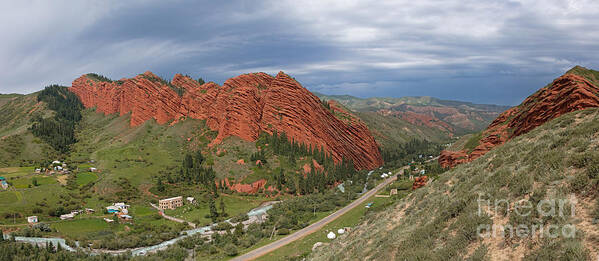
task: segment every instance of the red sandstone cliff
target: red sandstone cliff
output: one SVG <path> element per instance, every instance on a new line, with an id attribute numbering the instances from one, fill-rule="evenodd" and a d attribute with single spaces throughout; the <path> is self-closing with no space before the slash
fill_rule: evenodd
<path id="1" fill-rule="evenodd" d="M 334 106 L 329 110 L 322 106 L 320 100 L 291 77 L 281 72 L 275 77 L 262 73 L 245 74 L 229 79 L 221 86 L 211 82 L 202 85 L 189 77 L 178 74 L 172 80 L 172 88 L 150 71 L 132 78 L 113 82 L 105 81 L 98 81 L 91 77 L 84 75 L 73 81 L 70 90 L 78 96 L 86 108 L 96 107 L 97 111 L 107 114 L 118 113 L 122 115 L 131 113 L 131 126 L 137 126 L 150 119 L 155 119 L 160 125 L 184 117 L 206 120 L 209 127 L 219 133 L 213 144 L 219 143 L 226 137 L 237 136 L 245 140 L 252 141 L 257 139 L 260 131 L 271 132 L 275 130 L 286 133 L 288 137 L 304 143 L 322 147 L 338 162 L 344 157 L 352 159 L 357 169 L 372 169 L 382 165 L 382 159 L 375 141 L 367 127 L 354 117 L 349 121 L 337 118 L 334 113 L 347 113 Z M 184 89 L 184 94 L 180 97 L 173 88 Z"/>
<path id="2" fill-rule="evenodd" d="M 483 133 L 482 137 L 479 141 L 479 145 L 471 151 L 462 150 L 460 151 L 443 151 L 439 158 L 440 164 L 444 167 L 453 167 L 459 164 L 471 161 L 483 155 L 493 148 L 506 142 L 512 138 L 526 133 L 543 124 L 566 113 L 592 107 L 599 107 L 599 86 L 586 78 L 572 73 L 567 73 L 552 82 L 553 83 L 541 89 L 526 99 L 519 105 L 506 111 L 493 121 Z M 574 69 L 582 70 L 581 66 Z"/>

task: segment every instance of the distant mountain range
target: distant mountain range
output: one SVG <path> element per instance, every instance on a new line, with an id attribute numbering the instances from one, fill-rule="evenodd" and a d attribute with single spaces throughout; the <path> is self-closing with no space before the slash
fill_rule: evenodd
<path id="1" fill-rule="evenodd" d="M 519 105 L 509 109 L 496 118 L 486 130 L 462 138 L 452 146 L 452 151 L 444 151 L 438 160 L 445 168 L 460 165 L 436 177 L 423 188 L 399 200 L 383 211 L 374 212 L 349 234 L 331 242 L 327 247 L 318 248 L 305 259 L 314 260 L 594 260 L 599 252 L 597 246 L 599 209 L 597 187 L 599 183 L 599 155 L 597 151 L 599 124 L 599 72 L 577 66 L 528 97 Z M 545 202 L 559 202 L 566 203 L 568 210 L 558 209 L 555 203 L 551 204 L 552 212 L 540 211 Z M 524 214 L 517 209 L 524 201 L 534 210 Z M 508 202 L 508 210 L 498 210 L 499 202 Z M 571 236 L 562 232 L 573 227 Z M 547 232 L 553 226 L 558 233 Z M 510 202 L 519 202 L 513 204 L 516 211 L 509 206 Z"/>
<path id="2" fill-rule="evenodd" d="M 397 143 L 409 136 L 423 138 L 433 141 L 441 141 L 451 137 L 479 131 L 487 127 L 489 123 L 501 113 L 509 108 L 508 106 L 481 104 L 440 99 L 426 96 L 418 97 L 403 97 L 399 98 L 385 97 L 361 98 L 348 95 L 327 95 L 319 93 L 314 93 L 323 100 L 334 100 L 351 110 L 356 111 L 358 116 L 372 129 L 377 130 L 386 129 L 380 124 L 382 120 L 387 125 L 391 124 L 394 128 L 402 130 L 403 138 L 396 138 Z"/>
<path id="3" fill-rule="evenodd" d="M 582 67 L 576 66 L 548 85 L 531 95 L 520 104 L 507 110 L 494 120 L 489 127 L 482 132 L 469 138 L 468 142 L 463 142 L 464 148 L 454 148 L 450 151 L 444 151 L 440 158 L 441 164 L 446 167 L 452 167 L 458 164 L 471 161 L 483 155 L 493 148 L 517 136 L 524 134 L 545 123 L 566 113 L 580 110 L 591 107 L 599 107 L 599 72 Z"/>

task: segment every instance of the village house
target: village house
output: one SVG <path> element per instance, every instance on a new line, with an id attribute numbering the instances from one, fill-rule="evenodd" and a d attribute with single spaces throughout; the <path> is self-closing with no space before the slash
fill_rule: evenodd
<path id="1" fill-rule="evenodd" d="M 64 214 L 60 216 L 61 221 L 62 220 L 73 219 L 75 215 L 75 213 L 72 213 L 68 214 Z"/>
<path id="2" fill-rule="evenodd" d="M 118 215 L 119 218 L 123 220 L 132 220 L 133 218 L 132 216 L 124 214 L 122 214 Z"/>
<path id="3" fill-rule="evenodd" d="M 93 167 L 90 167 L 89 170 L 91 172 L 97 172 L 97 168 Z"/>
<path id="4" fill-rule="evenodd" d="M 187 197 L 186 200 L 191 204 L 195 203 L 195 199 L 192 197 Z"/>
<path id="5" fill-rule="evenodd" d="M 38 222 L 38 217 L 36 216 L 31 216 L 27 217 L 27 220 L 29 224 L 34 224 Z"/>
<path id="6" fill-rule="evenodd" d="M 86 208 L 85 210 L 87 214 L 90 214 L 95 212 L 95 210 L 90 208 Z"/>
<path id="7" fill-rule="evenodd" d="M 111 214 L 115 213 L 119 213 L 128 214 L 128 207 L 130 206 L 122 202 L 118 202 L 120 203 L 114 203 L 113 205 L 106 207 L 107 212 Z"/>
<path id="8" fill-rule="evenodd" d="M 4 177 L 0 177 L 0 185 L 3 189 L 7 190 L 5 189 L 8 189 L 8 185 L 9 186 Z"/>
<path id="9" fill-rule="evenodd" d="M 126 204 L 122 202 L 118 203 L 115 203 L 112 205 L 122 210 L 123 209 L 128 209 L 129 205 Z"/>
<path id="10" fill-rule="evenodd" d="M 108 213 L 117 213 L 121 210 L 120 209 L 114 206 L 109 206 L 107 207 L 106 208 Z"/>
<path id="11" fill-rule="evenodd" d="M 159 200 L 159 205 L 160 209 L 175 209 L 178 207 L 184 206 L 183 205 L 183 201 L 182 196 L 180 196 L 176 197 Z"/>

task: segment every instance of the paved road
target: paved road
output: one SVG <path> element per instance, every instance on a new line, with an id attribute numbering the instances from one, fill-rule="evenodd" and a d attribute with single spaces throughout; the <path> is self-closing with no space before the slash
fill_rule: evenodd
<path id="1" fill-rule="evenodd" d="M 397 173 L 383 182 L 364 194 L 359 198 L 343 208 L 316 222 L 288 236 L 264 246 L 232 259 L 233 261 L 252 260 L 262 256 L 288 244 L 319 230 L 319 229 L 343 215 L 349 211 L 363 203 L 380 190 L 397 179 Z"/>

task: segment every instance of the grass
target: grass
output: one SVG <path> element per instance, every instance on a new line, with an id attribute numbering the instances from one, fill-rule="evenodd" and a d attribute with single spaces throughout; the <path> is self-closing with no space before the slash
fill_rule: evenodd
<path id="1" fill-rule="evenodd" d="M 260 197 L 244 197 L 233 195 L 221 195 L 225 204 L 225 210 L 229 217 L 232 217 L 242 213 L 245 213 L 252 209 L 258 207 L 263 202 L 271 200 L 271 199 Z M 209 207 L 207 203 L 198 203 L 198 205 L 185 205 L 182 207 L 172 210 L 167 210 L 164 212 L 168 215 L 179 218 L 202 225 L 207 225 L 212 223 L 210 218 L 205 218 L 209 213 Z M 220 198 L 215 201 L 220 212 Z"/>
<path id="2" fill-rule="evenodd" d="M 326 225 L 317 231 L 259 258 L 257 260 L 267 261 L 286 260 L 296 257 L 305 256 L 311 252 L 314 244 L 318 242 L 329 243 L 337 239 L 332 240 L 327 238 L 327 234 L 332 231 L 340 237 L 347 237 L 349 232 L 343 235 L 339 235 L 337 232 L 338 229 L 348 227 L 353 228 L 361 222 L 369 210 L 365 207 L 368 203 L 373 202 L 375 206 L 382 206 L 386 205 L 394 199 L 386 198 L 378 198 L 374 197 L 371 197 L 364 203 L 346 213 L 337 219 Z M 320 246 L 325 248 L 328 246 Z"/>
<path id="3" fill-rule="evenodd" d="M 26 188 L 33 187 L 32 183 L 34 178 L 37 180 L 38 186 L 41 186 L 50 184 L 54 184 L 58 183 L 56 179 L 53 177 L 49 177 L 36 175 L 36 176 L 20 178 L 13 180 L 8 181 L 11 182 L 15 188 L 20 189 Z"/>
<path id="4" fill-rule="evenodd" d="M 102 219 L 98 218 L 81 218 L 83 219 L 78 219 L 53 223 L 51 225 L 52 228 L 58 231 L 58 233 L 64 236 L 68 236 L 70 238 L 78 238 L 86 236 L 90 234 L 95 233 L 102 231 L 112 231 L 114 232 L 122 230 L 124 226 L 120 224 L 110 224 Z"/>
<path id="5" fill-rule="evenodd" d="M 584 217 L 591 214 L 598 194 L 596 188 L 599 180 L 593 167 L 599 160 L 599 153 L 596 153 L 599 142 L 599 109 L 589 109 L 563 115 L 527 133 L 511 140 L 470 163 L 462 164 L 440 176 L 430 184 L 418 190 L 384 210 L 370 216 L 362 221 L 355 231 L 357 236 L 341 238 L 309 255 L 308 260 L 390 260 L 394 259 L 411 260 L 430 260 L 467 259 L 473 256 L 473 249 L 478 258 L 491 258 L 488 254 L 503 251 L 508 259 L 544 260 L 548 259 L 571 260 L 589 259 L 592 248 L 587 243 L 590 235 L 599 233 L 599 229 Z M 523 199 L 532 201 L 533 206 L 542 199 L 569 199 L 576 196 L 578 203 L 584 206 L 575 218 L 566 213 L 563 217 L 557 216 L 543 217 L 536 213 L 527 216 L 517 215 L 514 211 L 482 214 L 478 215 L 477 197 L 481 193 L 491 200 L 507 200 L 514 203 Z M 529 237 L 517 237 L 493 238 L 489 241 L 476 235 L 478 225 L 507 224 L 514 226 L 540 223 L 546 225 L 558 225 L 575 224 L 581 235 L 571 239 L 560 237 L 554 239 L 547 237 L 536 239 Z"/>
<path id="6" fill-rule="evenodd" d="M 464 149 L 468 151 L 468 153 L 472 152 L 479 144 L 480 139 L 482 138 L 483 133 L 481 130 L 481 132 L 474 134 L 471 136 L 469 138 L 463 146 L 463 150 Z"/>
<path id="7" fill-rule="evenodd" d="M 76 183 L 80 186 L 86 185 L 97 180 L 99 178 L 97 174 L 92 172 L 80 172 L 82 173 L 78 173 L 76 179 Z"/>

